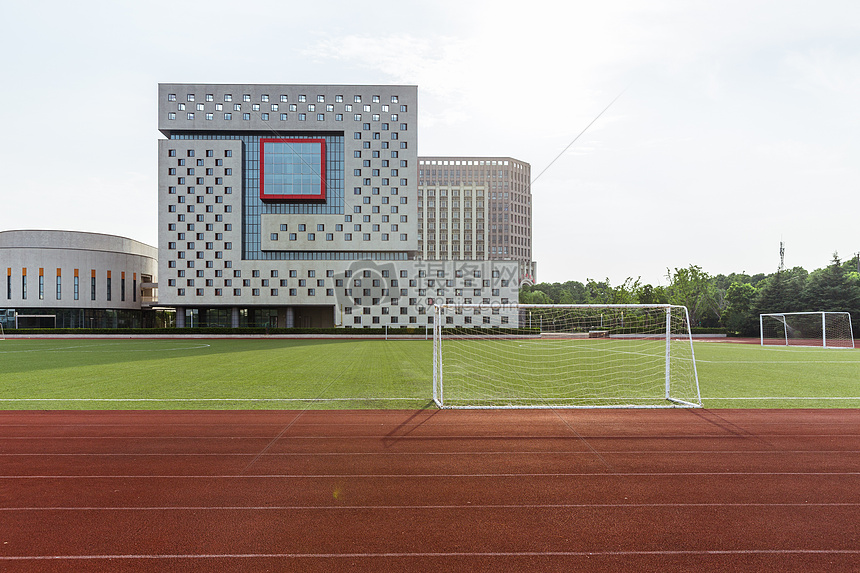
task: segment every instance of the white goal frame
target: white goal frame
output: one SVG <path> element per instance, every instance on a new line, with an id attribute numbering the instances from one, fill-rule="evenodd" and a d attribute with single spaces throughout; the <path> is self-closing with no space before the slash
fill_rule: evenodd
<path id="1" fill-rule="evenodd" d="M 439 408 L 663 408 L 702 408 L 689 315 L 686 307 L 667 304 L 546 305 L 524 304 L 489 305 L 484 304 L 445 304 L 433 306 L 433 400 Z M 483 338 L 500 343 L 554 341 L 562 355 L 567 351 L 572 357 L 576 352 L 575 345 L 613 343 L 623 350 L 622 345 L 639 341 L 659 350 L 650 356 L 652 363 L 662 361 L 659 381 L 661 388 L 648 399 L 651 403 L 643 404 L 630 397 L 629 402 L 584 404 L 576 397 L 546 400 L 538 396 L 532 404 L 465 404 L 446 401 L 446 369 L 449 364 L 445 352 L 446 345 L 455 340 L 479 340 Z M 600 325 L 591 329 L 566 332 L 543 330 L 543 324 L 528 324 L 526 318 L 532 311 L 573 309 L 622 313 L 626 311 L 632 316 L 646 310 L 657 316 L 666 315 L 651 326 L 658 323 L 657 330 L 638 333 L 634 330 Z M 488 324 L 463 325 L 452 329 L 450 316 L 454 313 L 461 315 L 496 309 L 495 314 L 507 315 L 507 319 Z M 687 395 L 683 398 L 678 397 L 673 376 L 679 376 L 683 370 L 686 377 Z M 456 364 L 459 370 L 469 369 L 469 365 Z M 623 384 L 624 379 L 613 382 Z M 635 352 L 620 352 L 631 355 Z M 570 347 L 564 351 L 564 344 Z M 459 338 L 457 332 L 464 333 Z"/>
<path id="2" fill-rule="evenodd" d="M 784 346 L 807 347 L 836 348 L 855 348 L 853 333 L 853 327 L 850 312 L 815 311 L 811 312 L 760 313 L 760 346 Z M 789 329 L 787 323 L 788 317 L 810 317 L 820 316 L 820 332 L 813 333 L 820 336 L 796 339 L 799 341 L 794 344 L 789 336 Z M 850 346 L 845 344 L 828 344 L 827 330 L 828 326 L 828 319 L 832 320 L 847 319 L 847 337 L 839 340 L 850 340 Z M 784 324 L 782 342 L 781 344 L 774 341 L 780 340 L 774 337 L 765 337 L 765 319 L 776 319 Z M 765 345 L 766 340 L 771 343 Z M 816 340 L 815 344 L 809 343 Z M 820 338 L 821 343 L 817 343 Z"/>

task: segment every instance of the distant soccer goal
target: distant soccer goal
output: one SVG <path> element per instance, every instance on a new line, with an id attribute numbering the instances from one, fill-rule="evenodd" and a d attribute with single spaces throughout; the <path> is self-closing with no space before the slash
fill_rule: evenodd
<path id="1" fill-rule="evenodd" d="M 837 348 L 854 348 L 854 343 L 851 318 L 849 312 L 797 312 L 795 313 L 769 313 L 760 315 L 760 333 L 762 346 L 795 346 Z"/>
<path id="2" fill-rule="evenodd" d="M 504 305 L 503 309 L 492 305 L 440 305 L 434 311 L 434 361 L 433 400 L 441 408 L 491 408 L 702 407 L 689 319 L 686 307 L 667 305 Z M 499 314 L 509 317 L 499 325 Z"/>

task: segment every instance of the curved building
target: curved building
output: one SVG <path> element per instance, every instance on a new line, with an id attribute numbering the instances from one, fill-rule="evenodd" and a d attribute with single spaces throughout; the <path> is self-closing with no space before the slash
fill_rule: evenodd
<path id="1" fill-rule="evenodd" d="M 157 271 L 157 248 L 120 236 L 84 232 L 53 230 L 12 230 L 0 232 L 0 270 L 3 274 L 3 284 L 0 288 L 0 322 L 4 327 L 111 328 L 147 326 L 145 316 L 147 304 L 152 303 Z"/>

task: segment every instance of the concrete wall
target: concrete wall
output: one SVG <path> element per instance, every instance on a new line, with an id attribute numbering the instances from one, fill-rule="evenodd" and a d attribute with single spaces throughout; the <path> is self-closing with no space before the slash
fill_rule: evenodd
<path id="1" fill-rule="evenodd" d="M 140 289 L 144 275 L 151 276 L 153 281 L 157 281 L 157 249 L 128 238 L 94 233 L 48 230 L 14 230 L 0 232 L 0 272 L 2 279 L 0 286 L 0 307 L 111 309 L 137 310 L 141 307 Z M 91 286 L 93 274 L 96 280 L 96 298 L 92 301 Z M 78 277 L 78 299 L 74 295 L 75 273 Z M 57 296 L 58 274 L 61 287 L 59 300 Z M 123 274 L 125 278 L 125 294 L 121 291 Z M 110 300 L 108 300 L 108 274 L 110 274 Z M 23 290 L 25 274 L 27 290 L 25 299 Z M 132 292 L 136 281 L 138 293 Z M 43 283 L 40 296 L 40 275 Z"/>

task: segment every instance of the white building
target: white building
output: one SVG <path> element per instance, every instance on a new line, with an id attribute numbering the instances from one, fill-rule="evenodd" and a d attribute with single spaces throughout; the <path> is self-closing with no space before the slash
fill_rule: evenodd
<path id="1" fill-rule="evenodd" d="M 518 261 L 521 281 L 536 282 L 536 264 L 532 258 L 532 202 L 530 164 L 510 157 L 485 157 L 419 156 L 418 218 L 419 250 L 425 260 L 479 260 Z"/>
<path id="2" fill-rule="evenodd" d="M 430 306 L 437 302 L 500 304 L 516 302 L 521 272 L 517 260 L 425 260 L 419 248 L 417 125 L 417 87 L 400 85 L 374 86 L 159 84 L 158 127 L 167 139 L 159 140 L 159 305 L 177 307 L 177 325 L 324 327 L 423 326 L 429 323 Z M 489 325 L 509 324 L 514 319 L 503 311 L 489 318 Z M 455 316 L 455 324 L 465 320 L 463 315 Z"/>
<path id="3" fill-rule="evenodd" d="M 157 249 L 129 238 L 93 233 L 53 230 L 11 230 L 0 232 L 0 268 L 5 276 L 0 303 L 0 320 L 5 328 L 16 327 L 105 328 L 150 326 L 144 320 L 144 306 L 152 301 L 157 269 Z"/>

